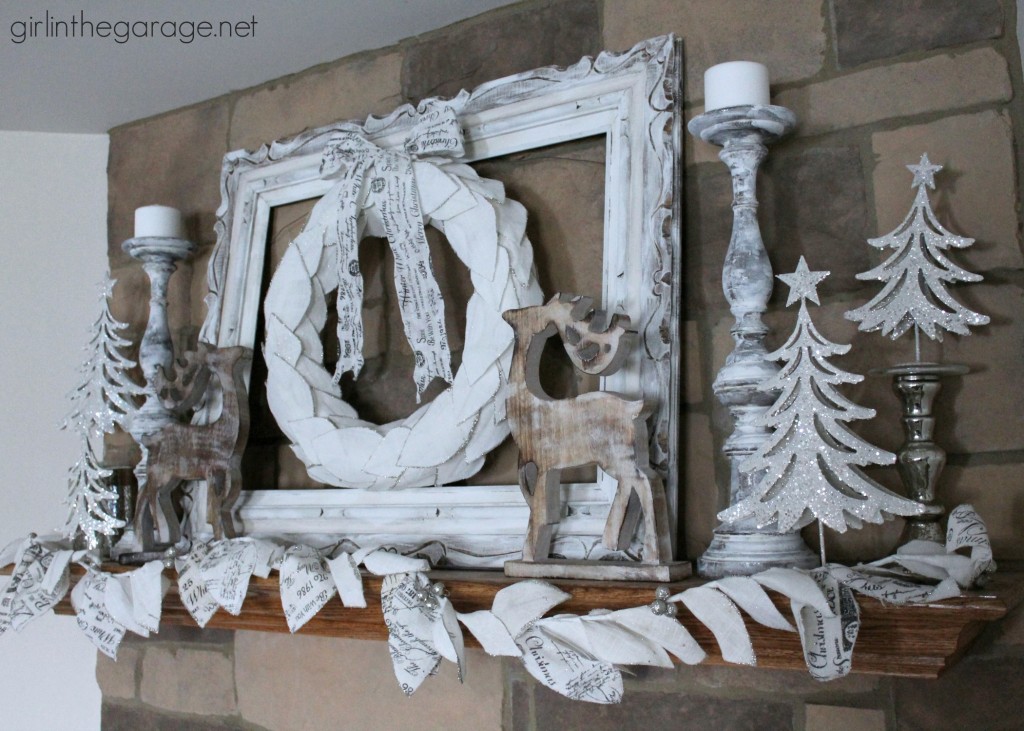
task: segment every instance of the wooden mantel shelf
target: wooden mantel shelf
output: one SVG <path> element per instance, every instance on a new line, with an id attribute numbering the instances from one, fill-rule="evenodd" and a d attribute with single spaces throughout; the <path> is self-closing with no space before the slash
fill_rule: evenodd
<path id="1" fill-rule="evenodd" d="M 861 627 L 853 658 L 853 672 L 928 678 L 936 678 L 962 655 L 987 624 L 1001 619 L 1024 599 L 1024 570 L 999 571 L 984 589 L 932 604 L 897 607 L 858 595 L 861 617 Z M 381 578 L 364 575 L 367 609 L 349 609 L 335 598 L 301 629 L 300 634 L 380 640 L 388 637 L 380 604 Z M 573 597 L 555 608 L 554 612 L 584 614 L 597 608 L 613 610 L 647 604 L 653 600 L 654 585 L 640 583 L 550 580 Z M 268 579 L 252 578 L 241 616 L 235 617 L 220 609 L 207 627 L 272 632 L 288 632 L 281 606 L 277 576 Z M 495 592 L 513 581 L 496 572 L 434 571 L 430 578 L 446 582 L 456 609 L 463 613 L 490 608 Z M 798 635 L 769 628 L 747 621 L 760 667 L 780 669 L 801 669 L 805 668 Z M 174 581 L 163 606 L 162 625 L 196 626 L 179 599 Z M 680 618 L 708 654 L 708 663 L 724 664 L 711 633 L 682 609 Z M 789 601 L 774 592 L 772 598 L 786 617 L 790 615 Z M 67 597 L 55 608 L 58 614 L 73 613 Z M 677 590 L 702 583 L 697 578 L 670 585 Z M 478 646 L 473 637 L 466 631 L 466 645 Z M 103 567 L 109 571 L 125 571 L 124 567 L 113 565 Z M 72 581 L 84 571 L 74 565 Z"/>

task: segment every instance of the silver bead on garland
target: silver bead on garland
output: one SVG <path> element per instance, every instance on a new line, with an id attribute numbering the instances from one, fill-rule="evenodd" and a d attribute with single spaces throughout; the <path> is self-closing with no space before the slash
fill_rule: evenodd
<path id="1" fill-rule="evenodd" d="M 656 590 L 655 595 L 655 599 L 649 606 L 651 610 L 655 615 L 673 617 L 677 616 L 677 608 L 674 603 L 668 600 L 672 594 L 671 590 L 665 586 L 659 586 Z"/>

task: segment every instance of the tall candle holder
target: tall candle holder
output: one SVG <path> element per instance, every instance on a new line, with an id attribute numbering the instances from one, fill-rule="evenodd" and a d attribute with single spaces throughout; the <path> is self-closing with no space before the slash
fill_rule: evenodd
<path id="1" fill-rule="evenodd" d="M 722 448 L 730 463 L 729 506 L 749 496 L 762 474 L 740 472 L 739 465 L 768 439 L 769 431 L 755 422 L 775 400 L 778 394 L 761 390 L 761 385 L 778 371 L 778 366 L 766 360 L 764 340 L 769 330 L 762 318 L 772 291 L 773 274 L 757 221 L 756 174 L 761 163 L 768 155 L 767 145 L 789 133 L 796 126 L 795 114 L 783 107 L 773 105 L 720 108 L 695 117 L 687 126 L 692 135 L 723 148 L 718 157 L 729 167 L 733 190 L 733 227 L 722 276 L 724 294 L 736 321 L 731 332 L 736 345 L 714 381 L 712 389 L 720 402 L 728 408 L 735 421 L 734 429 Z M 753 574 L 771 567 L 814 567 L 818 562 L 797 531 L 780 533 L 771 525 L 759 528 L 752 518 L 717 526 L 708 549 L 697 561 L 698 573 L 707 577 Z"/>
<path id="2" fill-rule="evenodd" d="M 154 433 L 175 420 L 171 411 L 163 404 L 155 385 L 158 367 L 170 372 L 173 367 L 174 354 L 167 316 L 167 294 L 169 278 L 176 268 L 177 262 L 191 256 L 196 250 L 195 244 L 183 238 L 156 236 L 142 236 L 128 239 L 121 245 L 124 251 L 141 262 L 151 285 L 148 321 L 140 346 L 138 362 L 145 377 L 145 401 L 132 417 L 129 432 L 141 448 L 142 457 L 135 469 L 138 485 L 145 485 L 148 456 L 142 438 Z M 138 537 L 128 528 L 123 539 L 118 545 L 118 553 L 141 550 L 146 553 L 165 547 L 158 543 L 155 534 L 163 532 L 167 527 L 154 525 L 152 531 Z"/>

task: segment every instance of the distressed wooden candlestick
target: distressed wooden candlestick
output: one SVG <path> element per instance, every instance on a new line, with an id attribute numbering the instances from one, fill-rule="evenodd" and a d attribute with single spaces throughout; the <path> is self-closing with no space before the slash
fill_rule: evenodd
<path id="1" fill-rule="evenodd" d="M 741 106 L 715 110 L 695 117 L 688 125 L 689 132 L 704 141 L 723 147 L 719 156 L 729 169 L 733 186 L 733 229 L 723 268 L 723 290 L 736 322 L 731 331 L 736 345 L 712 385 L 716 396 L 729 410 L 735 420 L 734 430 L 722 447 L 730 462 L 729 505 L 746 498 L 760 477 L 760 473 L 744 474 L 738 466 L 768 438 L 769 432 L 755 422 L 774 401 L 777 394 L 760 390 L 760 385 L 778 371 L 778 365 L 765 360 L 764 340 L 769 330 L 762 320 L 772 289 L 773 273 L 757 222 L 756 176 L 759 165 L 767 157 L 767 144 L 781 138 L 795 127 L 795 114 L 780 106 Z M 812 567 L 818 563 L 797 532 L 778 533 L 773 526 L 757 527 L 752 518 L 716 527 L 710 546 L 697 563 L 699 574 L 709 577 L 752 574 L 774 566 Z"/>
<path id="2" fill-rule="evenodd" d="M 145 402 L 132 417 L 129 432 L 142 449 L 142 458 L 135 469 L 141 493 L 146 479 L 147 451 L 143 445 L 143 437 L 153 434 L 174 420 L 172 413 L 162 402 L 157 391 L 156 378 L 160 368 L 167 372 L 172 370 L 174 357 L 167 317 L 167 293 L 169 278 L 176 268 L 176 262 L 192 255 L 196 248 L 195 244 L 185 239 L 166 237 L 137 237 L 126 240 L 121 247 L 125 252 L 142 263 L 151 285 L 148 322 L 141 342 L 138 361 L 145 378 Z M 135 536 L 126 528 L 126 532 L 114 554 L 140 548 L 147 551 L 157 548 L 152 535 Z"/>
<path id="3" fill-rule="evenodd" d="M 944 524 L 941 520 L 945 510 L 937 498 L 938 479 L 946 463 L 946 451 L 933 441 L 935 422 L 933 410 L 935 400 L 941 388 L 941 377 L 946 376 L 963 376 L 970 370 L 966 365 L 914 362 L 872 371 L 872 375 L 892 375 L 893 389 L 900 398 L 902 405 L 902 419 L 906 440 L 897 453 L 897 469 L 909 497 L 927 507 L 929 511 L 919 516 L 909 516 L 899 546 L 913 540 L 925 540 L 945 544 Z"/>

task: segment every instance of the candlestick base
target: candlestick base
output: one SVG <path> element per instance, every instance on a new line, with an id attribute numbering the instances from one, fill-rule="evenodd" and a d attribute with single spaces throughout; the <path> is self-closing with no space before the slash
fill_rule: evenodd
<path id="1" fill-rule="evenodd" d="M 730 576 L 749 576 L 771 568 L 789 568 L 810 569 L 818 566 L 821 560 L 807 547 L 799 533 L 730 532 L 717 529 L 707 550 L 697 561 L 698 575 L 708 578 L 720 578 Z"/>

